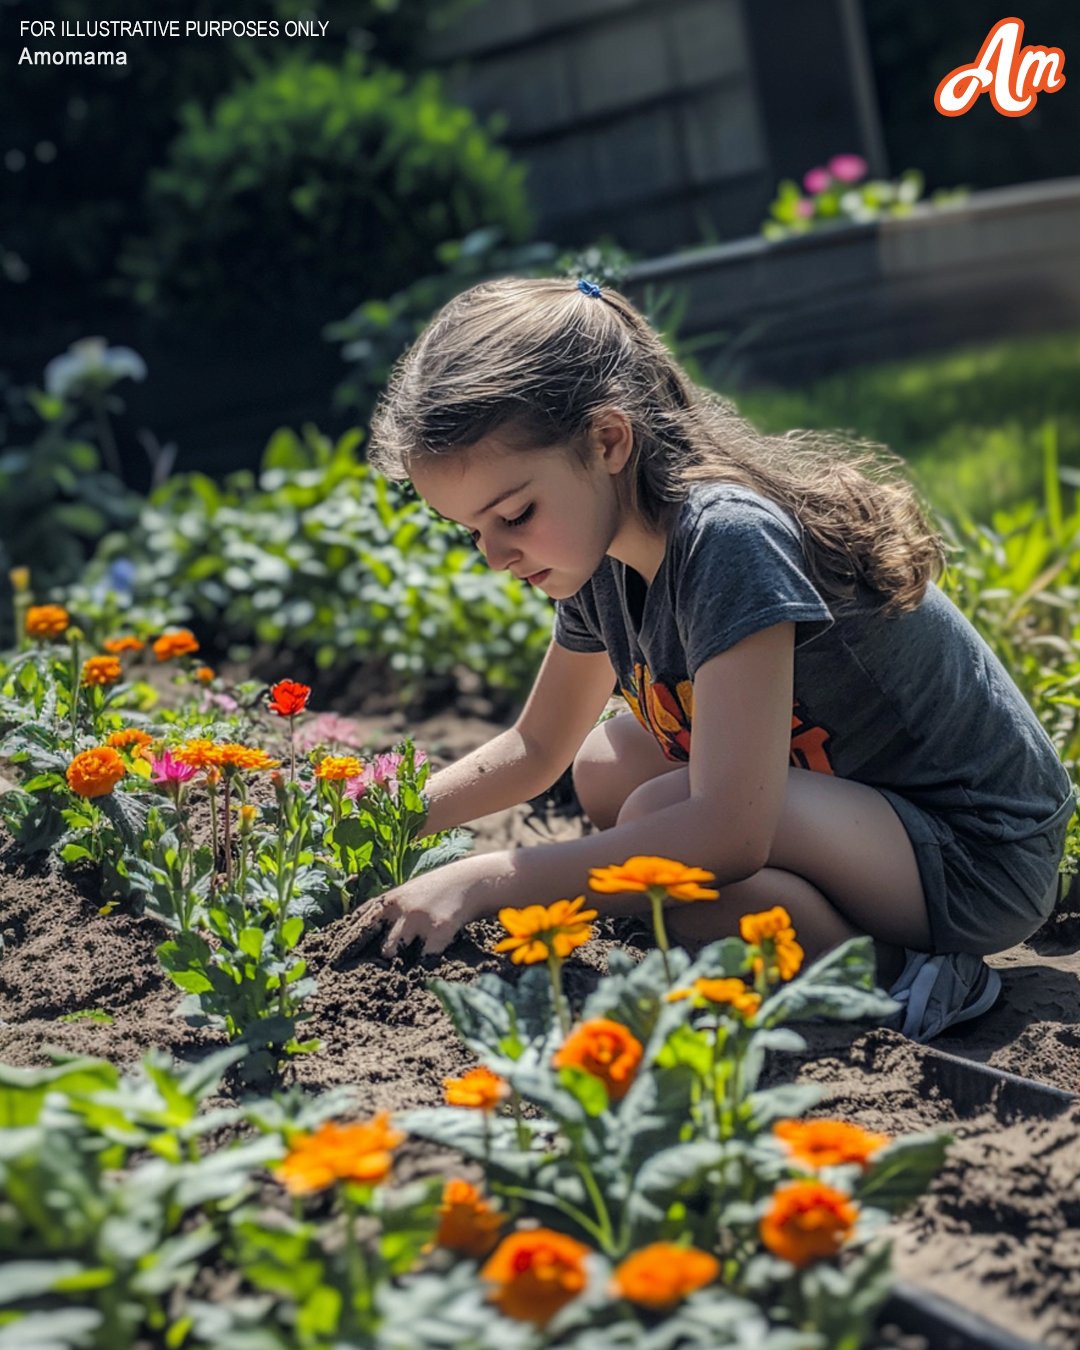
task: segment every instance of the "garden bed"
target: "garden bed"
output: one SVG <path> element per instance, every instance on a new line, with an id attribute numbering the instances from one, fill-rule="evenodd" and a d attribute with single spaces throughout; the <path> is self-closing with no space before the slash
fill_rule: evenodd
<path id="1" fill-rule="evenodd" d="M 1080 1209 L 1075 1180 L 1080 1107 L 1067 1097 L 1080 1086 L 1080 954 L 1042 955 L 1023 945 L 992 959 L 1003 975 L 1004 996 L 998 1008 L 974 1025 L 939 1040 L 936 1048 L 1061 1090 L 1049 1096 L 1001 1078 L 969 1073 L 886 1030 L 809 1026 L 810 1050 L 795 1067 L 787 1057 L 776 1073 L 820 1083 L 828 1090 L 817 1111 L 895 1134 L 943 1126 L 956 1136 L 947 1163 L 928 1191 L 895 1225 L 897 1277 L 977 1311 L 1014 1335 L 1062 1348 L 1080 1338 Z M 0 928 L 6 945 L 0 965 L 0 1061 L 26 1065 L 42 1063 L 47 1044 L 132 1065 L 152 1044 L 191 1060 L 219 1042 L 215 1035 L 191 1028 L 174 1013 L 180 997 L 153 955 L 162 933 L 150 918 L 98 913 L 98 898 L 8 849 L 0 853 Z M 316 1090 L 347 1083 L 356 1086 L 363 1110 L 412 1108 L 440 1103 L 443 1079 L 469 1067 L 468 1055 L 425 981 L 432 975 L 464 981 L 480 970 L 505 970 L 505 961 L 490 954 L 496 925 L 476 924 L 441 957 L 411 963 L 369 955 L 338 972 L 324 961 L 334 930 L 312 931 L 304 941 L 305 954 L 319 985 L 303 1034 L 319 1036 L 323 1049 L 288 1063 L 285 1078 Z M 577 814 L 546 801 L 485 818 L 477 829 L 477 847 L 483 851 L 580 836 L 588 827 Z M 458 758 L 500 729 L 480 719 L 444 714 L 408 729 L 437 762 Z M 568 991 L 576 999 L 594 982 L 612 942 L 647 945 L 644 926 L 604 924 L 601 939 L 579 952 L 565 971 Z M 413 1173 L 444 1169 L 444 1155 L 417 1143 L 406 1153 Z M 392 742 L 404 728 L 393 718 L 359 720 L 362 733 Z"/>

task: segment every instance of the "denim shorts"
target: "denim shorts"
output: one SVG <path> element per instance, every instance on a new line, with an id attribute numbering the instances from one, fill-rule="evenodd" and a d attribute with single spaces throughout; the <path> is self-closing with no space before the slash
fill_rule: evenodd
<path id="1" fill-rule="evenodd" d="M 981 956 L 1001 951 L 1024 941 L 1047 921 L 1059 897 L 1059 866 L 1063 855 L 1069 822 L 1077 807 L 1074 798 L 1064 802 L 1042 827 L 1025 837 L 1007 841 L 989 841 L 963 829 L 963 819 L 927 812 L 892 790 L 878 789 L 895 809 L 912 841 L 924 889 L 934 952 L 968 952 Z"/>

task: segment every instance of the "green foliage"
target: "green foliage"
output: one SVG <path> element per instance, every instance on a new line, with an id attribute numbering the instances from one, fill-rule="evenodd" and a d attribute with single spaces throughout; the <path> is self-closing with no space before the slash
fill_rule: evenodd
<path id="1" fill-rule="evenodd" d="M 749 388 L 733 393 L 741 410 L 765 432 L 780 433 L 795 427 L 814 429 L 840 428 L 891 447 L 908 461 L 918 484 L 936 508 L 949 513 L 962 510 L 979 519 L 1026 496 L 1042 493 L 1043 425 L 1050 418 L 1057 426 L 1061 464 L 1080 470 L 1080 387 L 1075 376 L 1080 356 L 1080 332 L 1029 337 L 848 370 L 797 389 Z"/>
<path id="2" fill-rule="evenodd" d="M 471 985 L 431 983 L 463 1040 L 487 1068 L 503 1077 L 515 1096 L 513 1115 L 450 1107 L 408 1112 L 401 1123 L 412 1132 L 463 1153 L 483 1166 L 488 1187 L 515 1214 L 583 1240 L 612 1264 L 654 1242 L 679 1241 L 719 1256 L 722 1273 L 717 1284 L 666 1312 L 663 1344 L 696 1344 L 696 1317 L 706 1309 L 713 1329 L 766 1311 L 772 1331 L 799 1328 L 800 1343 L 859 1350 L 888 1289 L 889 1249 L 865 1247 L 887 1218 L 917 1197 L 943 1162 L 946 1135 L 912 1136 L 872 1153 L 865 1168 L 852 1164 L 817 1169 L 819 1180 L 860 1205 L 859 1226 L 843 1264 L 820 1260 L 797 1268 L 764 1250 L 758 1227 L 778 1188 L 816 1171 L 790 1156 L 771 1130 L 777 1120 L 800 1115 L 821 1095 L 815 1085 L 759 1087 L 766 1052 L 805 1051 L 805 1042 L 785 1024 L 806 1020 L 879 1018 L 896 1007 L 875 985 L 871 939 L 861 937 L 844 944 L 785 983 L 759 966 L 762 949 L 733 938 L 710 945 L 692 960 L 684 951 L 652 952 L 636 967 L 620 954 L 583 1009 L 581 1026 L 619 1024 L 638 1044 L 639 1060 L 617 1101 L 588 1063 L 556 1065 L 561 1040 L 546 970 L 532 968 L 516 984 L 488 974 Z M 761 1005 L 745 1012 L 693 992 L 698 980 L 739 979 L 753 968 Z M 616 1320 L 584 1302 L 555 1323 L 571 1345 L 579 1326 L 602 1336 Z"/>
<path id="3" fill-rule="evenodd" d="M 180 109 L 181 131 L 170 148 L 168 167 L 153 173 L 148 194 L 149 232 L 120 259 L 139 302 L 157 309 L 230 307 L 323 314 L 345 294 L 386 295 L 429 267 L 436 245 L 487 223 L 502 224 L 513 238 L 522 238 L 529 224 L 521 169 L 493 145 L 470 111 L 445 102 L 437 75 L 428 72 L 411 82 L 399 72 L 374 66 L 357 52 L 346 53 L 339 67 L 295 58 L 261 70 L 218 100 L 208 113 L 195 103 Z"/>
<path id="4" fill-rule="evenodd" d="M 73 581 L 98 541 L 107 531 L 126 527 L 137 515 L 137 500 L 112 473 L 102 471 L 96 429 L 80 420 L 77 405 L 38 390 L 3 387 L 6 408 L 0 416 L 0 578 L 5 578 L 12 567 L 33 565 L 33 581 L 41 593 Z M 11 636 L 11 608 L 7 586 L 0 586 L 0 641 Z"/>
<path id="5" fill-rule="evenodd" d="M 246 471 L 231 475 L 220 485 L 200 474 L 179 475 L 153 493 L 130 533 L 106 537 L 69 602 L 82 615 L 96 612 L 92 589 L 105 578 L 110 561 L 124 556 L 133 562 L 135 604 L 172 605 L 172 618 L 196 621 L 240 658 L 260 646 L 322 670 L 363 667 L 380 690 L 398 690 L 404 701 L 449 680 L 458 665 L 476 672 L 490 689 L 520 693 L 532 681 L 549 638 L 551 610 L 546 598 L 508 575 L 493 573 L 460 529 L 441 522 L 412 494 L 368 469 L 357 457 L 359 432 L 346 433 L 335 445 L 309 425 L 301 438 L 285 428 L 270 438 L 258 477 Z"/>

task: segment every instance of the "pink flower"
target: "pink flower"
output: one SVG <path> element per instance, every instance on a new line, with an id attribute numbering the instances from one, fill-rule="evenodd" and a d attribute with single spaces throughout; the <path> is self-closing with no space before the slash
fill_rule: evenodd
<path id="1" fill-rule="evenodd" d="M 203 696 L 205 705 L 217 707 L 226 712 L 235 712 L 239 707 L 238 702 L 229 695 L 206 691 Z"/>
<path id="2" fill-rule="evenodd" d="M 164 750 L 161 757 L 156 757 L 151 760 L 152 775 L 150 781 L 155 784 L 178 784 L 188 781 L 198 772 L 197 768 L 174 759 L 170 751 Z"/>
<path id="3" fill-rule="evenodd" d="M 806 218 L 813 217 L 815 209 L 813 203 L 807 199 L 800 199 L 796 204 L 795 209 L 796 213 L 799 217 Z"/>
<path id="4" fill-rule="evenodd" d="M 817 194 L 825 190 L 830 186 L 831 180 L 830 172 L 825 168 L 818 166 L 810 170 L 804 175 L 803 184 L 806 191 L 812 194 Z"/>
<path id="5" fill-rule="evenodd" d="M 369 782 L 366 777 L 367 769 L 365 773 L 359 776 L 350 778 L 346 780 L 343 793 L 344 797 L 354 801 L 359 800 L 365 793 Z"/>
<path id="6" fill-rule="evenodd" d="M 867 161 L 857 154 L 843 154 L 833 157 L 828 164 L 828 170 L 839 182 L 852 183 L 856 182 L 867 174 L 869 167 Z"/>

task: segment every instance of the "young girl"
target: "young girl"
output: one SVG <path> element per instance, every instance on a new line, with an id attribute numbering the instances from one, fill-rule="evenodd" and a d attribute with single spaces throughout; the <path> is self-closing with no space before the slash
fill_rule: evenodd
<path id="1" fill-rule="evenodd" d="M 393 479 L 408 479 L 437 514 L 466 528 L 492 568 L 509 570 L 555 600 L 554 638 L 516 724 L 429 781 L 431 831 L 448 828 L 540 795 L 570 764 L 580 802 L 599 832 L 571 842 L 471 856 L 393 889 L 359 913 L 342 953 L 388 925 L 384 955 L 417 938 L 428 952 L 442 951 L 463 923 L 505 907 L 549 902 L 587 892 L 588 870 L 642 855 L 665 856 L 715 872 L 719 900 L 670 908 L 671 940 L 693 945 L 735 932 L 742 913 L 784 905 L 811 957 L 856 934 L 871 934 L 897 971 L 909 959 L 893 996 L 910 1003 L 905 1028 L 923 1035 L 989 1007 L 1001 983 L 980 958 L 1027 938 L 1051 912 L 1074 793 L 1052 742 L 993 652 L 935 583 L 946 558 L 894 456 L 819 434 L 759 435 L 724 399 L 692 384 L 646 321 L 620 293 L 583 281 L 506 279 L 474 286 L 444 307 L 398 364 L 374 418 L 369 463 Z M 588 897 L 603 913 L 635 912 L 643 897 Z M 596 725 L 616 684 L 630 711 Z"/>

